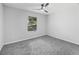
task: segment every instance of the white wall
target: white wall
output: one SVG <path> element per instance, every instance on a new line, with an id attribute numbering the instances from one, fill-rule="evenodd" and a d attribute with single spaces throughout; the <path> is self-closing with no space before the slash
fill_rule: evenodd
<path id="1" fill-rule="evenodd" d="M 48 34 L 50 36 L 54 37 L 67 41 L 72 42 L 76 44 L 79 44 L 79 4 L 70 3 L 69 5 L 68 3 L 64 4 L 65 3 L 61 4 L 55 3 L 53 6 L 52 12 L 48 17 L 43 15 L 31 12 L 18 9 L 9 7 L 6 7 L 5 5 L 4 10 L 4 14 L 5 12 L 4 17 L 4 26 L 5 24 L 4 31 L 4 44 L 7 44 L 23 40 L 25 40 L 36 37 Z M 34 16 L 35 18 L 35 15 L 38 19 L 38 23 L 37 25 L 38 27 L 36 32 L 28 32 L 27 29 L 27 24 L 28 16 Z"/>
<path id="2" fill-rule="evenodd" d="M 55 37 L 66 41 L 72 42 L 78 44 L 79 44 L 79 4 L 69 3 L 71 4 L 65 3 L 66 4 L 62 3 L 64 4 L 54 4 L 54 6 L 52 10 L 54 12 L 50 13 L 52 14 L 48 16 L 49 20 L 48 18 L 48 35 L 53 36 L 51 37 Z"/>
<path id="3" fill-rule="evenodd" d="M 5 33 L 4 44 L 7 44 L 19 41 L 24 40 L 25 40 L 36 37 L 44 35 L 46 35 L 45 26 L 46 16 L 39 14 L 27 11 L 14 8 L 5 6 L 4 7 L 5 16 L 4 14 L 5 21 L 5 25 L 4 23 L 5 27 L 5 31 L 4 29 L 5 32 L 4 35 Z M 29 32 L 28 33 L 27 28 L 28 16 L 32 16 L 37 17 L 37 31 L 33 31 Z"/>
<path id="4" fill-rule="evenodd" d="M 3 40 L 3 7 L 1 3 L 0 4 L 0 50 L 1 50 L 3 43 L 2 44 Z"/>

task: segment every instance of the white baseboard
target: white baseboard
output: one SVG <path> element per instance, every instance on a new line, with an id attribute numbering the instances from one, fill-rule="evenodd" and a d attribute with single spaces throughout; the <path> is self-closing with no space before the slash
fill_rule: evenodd
<path id="1" fill-rule="evenodd" d="M 25 39 L 14 41 L 5 43 L 4 45 L 10 44 L 18 42 L 25 40 L 30 40 L 28 39 L 36 38 L 42 36 L 46 35 L 45 34 L 43 35 L 39 35 L 31 37 Z M 68 40 L 55 36 L 53 36 L 49 34 L 48 35 L 48 36 L 58 38 L 58 39 L 66 41 L 72 43 L 79 45 L 79 43 Z M 1 51 L 2 46 L 0 49 Z"/>
<path id="2" fill-rule="evenodd" d="M 44 34 L 42 35 L 38 35 L 31 37 L 24 39 L 15 41 L 4 43 L 4 45 L 10 44 L 18 42 L 25 40 L 27 40 L 38 37 L 46 35 Z"/>
<path id="3" fill-rule="evenodd" d="M 79 45 L 79 42 L 66 39 L 59 37 L 50 35 L 49 33 L 48 36 L 57 38 L 64 41 L 68 42 Z"/>
<path id="4" fill-rule="evenodd" d="M 4 45 L 0 46 L 0 52 L 1 50 L 3 46 Z"/>

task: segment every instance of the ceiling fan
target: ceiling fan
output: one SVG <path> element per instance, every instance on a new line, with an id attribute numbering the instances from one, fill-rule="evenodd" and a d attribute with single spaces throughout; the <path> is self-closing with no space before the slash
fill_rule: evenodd
<path id="1" fill-rule="evenodd" d="M 48 9 L 47 11 L 46 8 L 49 4 L 50 3 L 43 3 L 42 2 L 41 7 L 40 9 L 34 9 L 37 10 L 42 10 L 47 13 L 48 13 Z"/>

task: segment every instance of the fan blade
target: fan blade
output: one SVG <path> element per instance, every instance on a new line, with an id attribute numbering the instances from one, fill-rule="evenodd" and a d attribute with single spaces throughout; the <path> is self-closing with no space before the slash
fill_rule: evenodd
<path id="1" fill-rule="evenodd" d="M 41 4 L 41 9 L 43 9 L 44 5 L 44 4 L 45 3 Z"/>
<path id="2" fill-rule="evenodd" d="M 50 4 L 48 3 L 46 3 L 45 6 L 46 7 Z"/>
<path id="3" fill-rule="evenodd" d="M 43 10 L 47 13 L 49 12 L 47 10 Z"/>

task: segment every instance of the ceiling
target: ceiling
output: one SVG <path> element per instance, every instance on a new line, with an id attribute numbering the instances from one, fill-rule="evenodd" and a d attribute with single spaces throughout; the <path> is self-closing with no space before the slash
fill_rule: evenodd
<path id="1" fill-rule="evenodd" d="M 49 4 L 46 9 L 47 11 L 48 9 L 48 13 L 43 12 L 45 11 L 39 10 L 34 10 L 36 9 L 40 9 L 41 8 L 41 4 L 43 3 L 4 3 L 4 5 L 11 7 L 17 8 L 25 10 L 27 10 L 38 13 L 42 14 L 47 15 L 51 13 L 53 9 L 53 3 L 49 3 Z"/>

